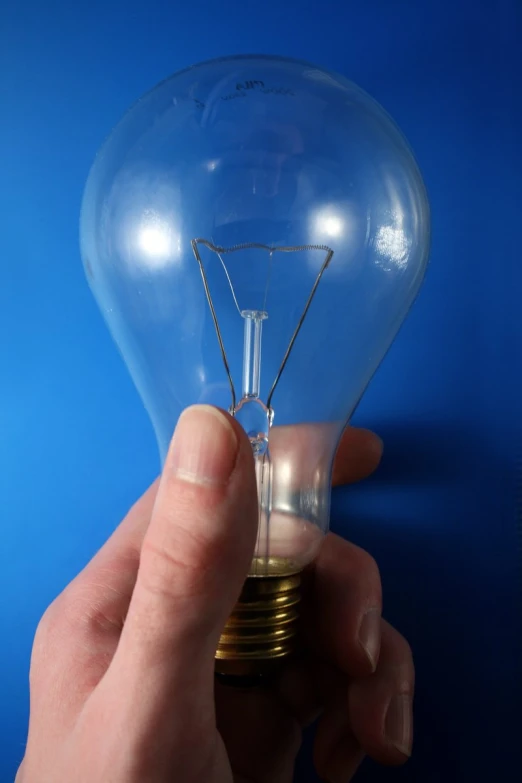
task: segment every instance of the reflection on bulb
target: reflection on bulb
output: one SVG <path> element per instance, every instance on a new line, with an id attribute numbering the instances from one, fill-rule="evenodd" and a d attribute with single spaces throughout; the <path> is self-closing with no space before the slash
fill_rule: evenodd
<path id="1" fill-rule="evenodd" d="M 171 251 L 171 243 L 168 229 L 155 225 L 157 226 L 146 226 L 140 229 L 138 236 L 138 241 L 140 249 L 148 256 L 153 259 L 165 260 L 169 255 Z"/>
<path id="2" fill-rule="evenodd" d="M 127 113 L 95 162 L 86 185 L 81 218 L 82 252 L 90 283 L 148 411 L 155 430 L 162 462 L 181 409 L 201 401 L 229 409 L 248 433 L 254 454 L 259 498 L 259 533 L 246 588 L 222 637 L 217 654 L 219 671 L 250 671 L 254 665 L 284 657 L 292 650 L 299 597 L 299 573 L 316 555 L 329 525 L 331 465 L 341 433 L 412 303 L 424 276 L 429 246 L 429 210 L 423 182 L 407 143 L 382 109 L 350 81 L 312 66 L 281 58 L 252 56 L 221 59 L 187 69 L 162 82 Z"/>
<path id="3" fill-rule="evenodd" d="M 141 273 L 144 267 L 150 271 L 159 270 L 172 263 L 179 257 L 181 246 L 181 240 L 170 221 L 147 209 L 145 217 L 139 220 L 135 228 L 133 219 L 128 220 L 124 230 L 125 234 L 135 241 L 125 241 L 126 249 L 125 257 L 131 274 Z"/>
<path id="4" fill-rule="evenodd" d="M 319 211 L 315 217 L 316 229 L 317 233 L 321 233 L 329 237 L 339 237 L 343 233 L 344 227 L 344 223 L 343 216 L 339 214 L 332 208 L 327 208 Z"/>
<path id="5" fill-rule="evenodd" d="M 380 226 L 376 234 L 375 247 L 377 252 L 384 260 L 388 260 L 398 267 L 406 266 L 408 259 L 408 239 L 402 229 L 389 226 Z"/>

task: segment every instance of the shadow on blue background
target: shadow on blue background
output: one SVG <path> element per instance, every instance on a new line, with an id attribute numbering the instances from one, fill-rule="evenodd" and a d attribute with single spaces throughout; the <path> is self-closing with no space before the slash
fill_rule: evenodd
<path id="1" fill-rule="evenodd" d="M 0 782 L 10 782 L 23 753 L 28 715 L 27 671 L 33 634 L 42 611 L 105 539 L 157 471 L 156 447 L 148 420 L 88 291 L 78 253 L 77 225 L 82 188 L 96 148 L 130 103 L 164 76 L 192 62 L 224 54 L 257 51 L 304 58 L 342 72 L 377 98 L 392 114 L 411 141 L 424 174 L 432 202 L 434 240 L 431 268 L 419 300 L 358 410 L 356 423 L 375 428 L 385 439 L 384 464 L 372 481 L 334 493 L 333 528 L 369 549 L 382 567 L 386 615 L 410 638 L 418 664 L 417 739 L 413 758 L 404 770 L 381 770 L 368 762 L 358 780 L 449 781 L 515 780 L 520 740 L 520 586 L 517 574 L 516 460 L 521 444 L 520 214 L 520 74 L 521 6 L 516 2 L 340 2 L 232 2 L 227 13 L 222 2 L 161 3 L 112 0 L 68 3 L 7 0 L 2 6 L 0 27 L 1 167 L 0 189 L 1 497 L 0 601 L 2 638 L 0 653 Z M 304 783 L 315 780 L 305 750 L 296 778 Z"/>

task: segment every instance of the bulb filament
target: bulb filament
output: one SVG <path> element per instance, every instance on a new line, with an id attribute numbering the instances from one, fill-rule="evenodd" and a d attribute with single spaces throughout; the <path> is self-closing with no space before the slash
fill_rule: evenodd
<path id="1" fill-rule="evenodd" d="M 334 254 L 333 250 L 325 245 L 313 245 L 273 247 L 257 243 L 246 243 L 227 248 L 218 246 L 202 238 L 198 238 L 191 241 L 192 248 L 200 269 L 203 283 L 231 392 L 231 412 L 235 415 L 247 400 L 256 400 L 264 409 L 268 424 L 270 425 L 273 413 L 271 407 L 272 398 L 322 277 Z M 247 249 L 266 250 L 270 255 L 270 262 L 275 252 L 320 251 L 325 252 L 325 257 L 283 358 L 275 379 L 270 389 L 265 406 L 259 398 L 260 391 L 262 322 L 269 316 L 265 310 L 240 310 L 229 275 L 221 255 Z M 218 256 L 224 268 L 236 306 L 245 320 L 244 333 L 244 353 L 242 387 L 242 399 L 238 405 L 234 383 L 210 290 L 206 273 L 199 251 L 200 244 L 205 246 Z M 265 303 L 268 290 L 268 280 L 265 295 Z"/>

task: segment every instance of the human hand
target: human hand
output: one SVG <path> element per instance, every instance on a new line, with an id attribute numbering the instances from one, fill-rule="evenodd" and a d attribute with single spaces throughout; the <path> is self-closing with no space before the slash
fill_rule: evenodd
<path id="1" fill-rule="evenodd" d="M 307 656 L 286 666 L 270 686 L 244 690 L 224 686 L 214 680 L 214 656 L 219 636 L 240 592 L 254 549 L 257 518 L 257 496 L 250 443 L 238 424 L 226 414 L 205 406 L 189 409 L 181 416 L 161 478 L 145 493 L 96 556 L 45 612 L 36 634 L 30 671 L 31 711 L 27 749 L 15 783 L 290 783 L 303 727 L 319 716 L 314 750 L 317 773 L 330 783 L 348 783 L 366 753 L 382 763 L 399 764 L 409 756 L 412 737 L 411 703 L 414 673 L 410 650 L 402 636 L 381 618 L 381 588 L 377 566 L 368 554 L 330 533 L 309 575 L 303 606 L 303 625 L 308 644 Z M 380 459 L 380 441 L 368 431 L 347 429 L 334 468 L 334 484 L 357 480 L 371 473 Z"/>

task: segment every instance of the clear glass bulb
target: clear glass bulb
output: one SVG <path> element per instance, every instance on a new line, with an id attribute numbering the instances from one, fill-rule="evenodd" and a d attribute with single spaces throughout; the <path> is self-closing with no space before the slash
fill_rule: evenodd
<path id="1" fill-rule="evenodd" d="M 259 534 L 251 575 L 297 572 L 313 559 L 328 528 L 332 461 L 341 433 L 410 308 L 424 275 L 429 251 L 429 208 L 423 181 L 407 142 L 383 108 L 348 80 L 306 63 L 276 57 L 248 56 L 221 59 L 190 67 L 163 81 L 130 109 L 99 152 L 86 184 L 81 217 L 82 253 L 88 280 L 153 422 L 162 462 L 181 409 L 193 403 L 210 403 L 232 411 L 250 436 L 255 456 L 259 490 Z"/>

